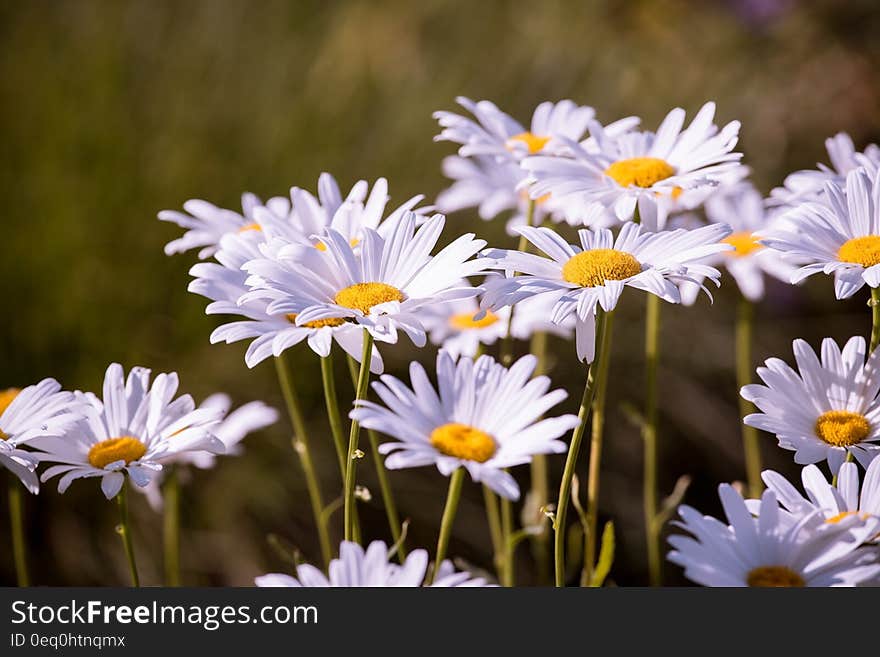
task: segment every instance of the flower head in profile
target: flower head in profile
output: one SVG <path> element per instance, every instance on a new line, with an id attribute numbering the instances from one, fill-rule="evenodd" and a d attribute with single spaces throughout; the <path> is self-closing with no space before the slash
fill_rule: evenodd
<path id="1" fill-rule="evenodd" d="M 866 469 L 864 480 L 860 485 L 858 464 L 846 461 L 841 467 L 835 481 L 829 482 L 817 466 L 811 464 L 803 468 L 801 477 L 805 495 L 800 493 L 797 488 L 778 472 L 766 469 L 762 474 L 762 478 L 769 490 L 773 491 L 785 511 L 783 515 L 793 524 L 806 516 L 819 514 L 827 524 L 835 524 L 851 516 L 857 516 L 865 522 L 853 526 L 853 532 L 861 542 L 877 538 L 880 530 L 880 459 L 875 458 Z M 748 500 L 747 505 L 754 514 L 760 513 L 760 503 L 756 500 Z"/>
<path id="2" fill-rule="evenodd" d="M 709 516 L 704 516 L 689 506 L 682 505 L 679 510 L 681 521 L 676 524 L 691 535 L 673 535 L 668 540 L 674 549 L 667 555 L 670 561 L 684 568 L 685 576 L 700 585 L 718 587 L 803 587 L 854 586 L 871 580 L 880 574 L 880 567 L 871 548 L 860 547 L 860 542 L 850 532 L 851 528 L 864 522 L 854 515 L 835 523 L 826 523 L 819 514 L 808 515 L 793 524 L 784 520 L 774 492 L 765 490 L 755 518 L 742 498 L 730 485 L 721 484 L 719 493 L 729 525 Z"/>
<path id="3" fill-rule="evenodd" d="M 384 542 L 374 541 L 365 549 L 355 542 L 343 541 L 340 545 L 339 558 L 331 561 L 327 574 L 308 564 L 302 564 L 297 567 L 296 577 L 277 573 L 267 574 L 256 578 L 255 582 L 258 587 L 413 587 L 430 586 L 425 580 L 428 563 L 428 553 L 422 549 L 412 550 L 401 564 L 391 562 L 392 555 Z M 432 586 L 486 586 L 485 580 L 471 577 L 468 573 L 454 571 L 449 563 L 444 561 Z"/>
<path id="4" fill-rule="evenodd" d="M 435 137 L 435 141 L 449 141 L 460 144 L 459 155 L 465 157 L 485 155 L 493 156 L 500 160 L 512 159 L 518 161 L 530 154 L 543 153 L 559 153 L 567 150 L 567 141 L 580 141 L 596 111 L 589 106 L 579 106 L 571 100 L 563 100 L 556 103 L 547 101 L 538 105 L 533 114 L 530 124 L 526 127 L 501 110 L 491 101 L 484 100 L 476 102 L 464 97 L 457 97 L 457 102 L 473 115 L 474 119 L 447 111 L 434 112 L 434 117 L 443 129 L 439 135 Z"/>
<path id="5" fill-rule="evenodd" d="M 771 190 L 771 201 L 777 205 L 795 205 L 804 201 L 818 201 L 824 193 L 825 183 L 832 182 L 841 187 L 845 185 L 847 175 L 859 167 L 875 173 L 880 165 L 880 146 L 871 143 L 861 152 L 857 152 L 852 138 L 846 133 L 841 132 L 825 140 L 825 144 L 831 166 L 820 163 L 815 170 L 801 170 L 790 174 L 785 178 L 783 186 Z"/>
<path id="6" fill-rule="evenodd" d="M 238 235 L 226 235 L 221 241 L 221 247 L 216 256 L 217 262 L 206 262 L 195 264 L 189 272 L 194 276 L 188 290 L 212 300 L 205 311 L 209 314 L 240 316 L 242 318 L 221 325 L 212 332 L 210 339 L 212 343 L 224 342 L 228 344 L 247 339 L 252 339 L 245 354 L 245 363 L 252 368 L 267 358 L 281 355 L 285 350 L 305 341 L 318 356 L 328 356 L 334 342 L 359 362 L 363 353 L 363 332 L 357 325 L 338 319 L 323 320 L 301 324 L 296 323 L 296 313 L 270 312 L 269 307 L 273 297 L 265 290 L 258 295 L 251 295 L 252 288 L 248 283 L 249 275 L 242 269 L 246 263 L 272 255 L 272 251 L 257 232 Z M 375 374 L 383 371 L 383 362 L 378 349 L 373 346 L 370 367 Z M 308 255 L 323 256 L 319 250 L 305 246 L 304 250 Z M 287 243 L 276 239 L 275 245 Z"/>
<path id="7" fill-rule="evenodd" d="M 53 379 L 49 378 L 20 390 L 13 388 L 0 391 L 0 463 L 21 481 L 32 494 L 39 491 L 39 482 L 35 470 L 37 459 L 35 454 L 22 448 L 37 439 L 62 436 L 82 417 L 82 404 L 75 400 L 72 392 L 61 391 L 61 385 Z"/>
<path id="8" fill-rule="evenodd" d="M 372 386 L 384 405 L 360 399 L 350 415 L 368 429 L 379 431 L 397 440 L 380 445 L 380 451 L 388 456 L 384 464 L 390 469 L 434 465 L 446 476 L 463 466 L 475 482 L 481 482 L 508 499 L 518 499 L 520 491 L 516 481 L 505 469 L 530 462 L 535 454 L 559 453 L 565 451 L 566 445 L 557 439 L 577 424 L 577 416 L 569 415 L 540 419 L 548 410 L 566 398 L 567 393 L 561 389 L 548 392 L 550 381 L 546 376 L 531 378 L 537 363 L 535 356 L 523 356 L 508 369 L 487 355 L 475 360 L 460 358 L 457 362 L 442 349 L 437 356 L 437 390 L 432 386 L 423 367 L 417 361 L 410 364 L 411 389 L 393 376 L 385 375 Z"/>
<path id="9" fill-rule="evenodd" d="M 732 152 L 738 140 L 739 122 L 733 121 L 719 130 L 714 124 L 715 104 L 710 102 L 705 104 L 687 128 L 683 129 L 685 118 L 685 111 L 677 107 L 667 115 L 656 132 L 634 131 L 612 137 L 597 121 L 590 121 L 589 132 L 596 146 L 595 150 L 569 143 L 572 157 L 561 157 L 536 154 L 524 159 L 521 165 L 528 171 L 533 182 L 528 190 L 533 199 L 549 194 L 555 201 L 571 203 L 586 208 L 598 203 L 612 210 L 620 220 L 632 219 L 638 205 L 642 221 L 655 230 L 663 227 L 652 225 L 656 221 L 658 199 L 675 196 L 698 187 L 716 185 L 720 177 L 739 165 L 741 154 Z"/>
<path id="10" fill-rule="evenodd" d="M 705 212 L 710 223 L 729 225 L 733 232 L 722 241 L 731 245 L 734 249 L 717 254 L 706 260 L 705 264 L 724 267 L 734 279 L 743 297 L 751 301 L 761 301 L 765 292 L 765 280 L 767 276 L 788 283 L 796 267 L 782 258 L 780 253 L 760 243 L 758 232 L 771 229 L 778 214 L 768 210 L 760 193 L 750 184 L 743 183 L 723 188 L 705 202 Z M 688 305 L 696 299 L 699 287 L 693 284 L 686 284 L 682 289 L 683 303 Z"/>
<path id="11" fill-rule="evenodd" d="M 485 246 L 485 241 L 475 239 L 473 234 L 462 235 L 435 254 L 431 255 L 445 224 L 444 215 L 433 215 L 416 230 L 416 215 L 407 212 L 385 238 L 372 229 L 364 229 L 364 238 L 356 252 L 341 233 L 329 228 L 319 238 L 325 249 L 321 250 L 291 244 L 281 247 L 274 257 L 264 257 L 250 261 L 244 267 L 253 277 L 248 281 L 253 291 L 242 300 L 263 299 L 269 301 L 265 311 L 274 316 L 294 316 L 296 326 L 355 324 L 366 329 L 379 341 L 397 342 L 399 330 L 403 330 L 418 347 L 426 343 L 426 332 L 416 313 L 425 306 L 475 296 L 481 289 L 460 284 L 462 279 L 484 273 L 485 261 L 470 259 Z"/>
<path id="12" fill-rule="evenodd" d="M 101 489 L 109 500 L 121 490 L 126 473 L 137 486 L 145 486 L 161 467 L 162 460 L 173 454 L 190 450 L 223 453 L 224 444 L 208 430 L 219 421 L 220 415 L 215 409 L 197 409 L 190 395 L 175 396 L 178 386 L 177 373 L 158 374 L 150 385 L 150 369 L 133 367 L 126 380 L 120 364 L 109 365 L 105 375 L 102 400 L 90 393 L 76 393 L 76 398 L 85 403 L 84 420 L 62 437 L 41 437 L 34 440 L 40 461 L 57 463 L 43 472 L 42 481 L 61 475 L 58 488 L 62 494 L 75 479 L 101 477 Z"/>
<path id="13" fill-rule="evenodd" d="M 595 314 L 597 305 L 611 312 L 626 287 L 644 290 L 672 303 L 681 302 L 678 284 L 701 277 L 717 283 L 721 273 L 716 268 L 700 263 L 702 259 L 733 247 L 720 241 L 731 233 L 727 225 L 711 225 L 688 231 L 682 229 L 657 233 L 648 233 L 638 224 L 626 223 L 615 238 L 610 230 L 579 230 L 580 246 L 570 245 L 552 229 L 523 227 L 518 230 L 527 240 L 548 257 L 516 251 L 489 249 L 484 254 L 494 260 L 493 268 L 522 274 L 492 281 L 486 288 L 481 304 L 484 309 L 494 309 L 519 303 L 537 295 L 553 294 L 555 299 L 550 319 L 557 324 L 572 316 L 576 317 L 576 343 L 578 358 L 592 362 L 595 350 Z"/>
<path id="14" fill-rule="evenodd" d="M 211 432 L 224 446 L 223 456 L 240 455 L 243 450 L 240 444 L 247 435 L 272 425 L 278 420 L 279 414 L 277 410 L 260 401 L 252 401 L 230 411 L 233 403 L 228 395 L 221 393 L 215 393 L 204 400 L 198 408 L 216 411 L 220 416 L 219 422 L 211 427 Z M 171 453 L 160 460 L 162 465 L 192 466 L 201 469 L 213 468 L 217 461 L 217 454 L 210 451 L 185 451 Z M 144 487 L 139 489 L 146 495 L 151 506 L 156 510 L 161 509 L 163 503 L 161 485 L 164 475 L 164 468 Z"/>
<path id="15" fill-rule="evenodd" d="M 794 460 L 801 465 L 827 460 L 832 472 L 836 474 L 849 452 L 866 467 L 878 453 L 880 436 L 880 349 L 866 357 L 866 345 L 863 337 L 851 337 L 841 350 L 832 338 L 823 339 L 820 356 L 816 354 L 804 340 L 794 340 L 793 347 L 797 371 L 778 358 L 769 359 L 756 371 L 765 385 L 753 384 L 742 387 L 742 396 L 756 405 L 760 412 L 745 416 L 746 424 L 776 435 L 780 448 L 795 451 Z"/>
<path id="16" fill-rule="evenodd" d="M 845 188 L 834 182 L 825 182 L 825 192 L 821 200 L 802 203 L 782 214 L 779 228 L 761 232 L 761 243 L 806 263 L 792 275 L 791 282 L 796 283 L 815 273 L 834 274 L 837 299 L 849 298 L 866 284 L 872 288 L 880 287 L 880 169 L 871 174 L 863 169 L 856 169 L 846 176 Z"/>

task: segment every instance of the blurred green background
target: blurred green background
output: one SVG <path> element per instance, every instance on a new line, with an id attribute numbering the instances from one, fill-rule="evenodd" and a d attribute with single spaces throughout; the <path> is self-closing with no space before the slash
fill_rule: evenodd
<path id="1" fill-rule="evenodd" d="M 782 0 L 579 2 L 425 1 L 421 2 L 33 1 L 0 4 L 0 182 L 3 192 L 4 253 L 0 265 L 5 313 L 0 326 L 0 387 L 23 386 L 46 376 L 56 376 L 66 387 L 97 390 L 109 361 L 180 372 L 183 388 L 200 400 L 215 390 L 229 392 L 238 403 L 260 398 L 281 409 L 271 362 L 248 371 L 243 362 L 244 345 L 210 346 L 208 335 L 219 319 L 205 316 L 203 299 L 185 292 L 194 254 L 167 258 L 161 248 L 181 231 L 156 220 L 156 213 L 199 197 L 234 209 L 245 189 L 265 197 L 285 193 L 292 184 L 313 189 L 320 171 L 331 171 L 346 188 L 359 178 L 389 177 L 394 201 L 443 189 L 440 162 L 453 146 L 431 142 L 436 130 L 431 111 L 454 108 L 454 97 L 489 98 L 525 123 L 539 101 L 569 98 L 596 107 L 601 121 L 638 113 L 651 128 L 676 104 L 693 112 L 708 98 L 718 101 L 719 121 L 742 120 L 741 148 L 760 188 L 767 193 L 788 171 L 826 160 L 822 140 L 840 130 L 850 131 L 858 146 L 880 138 L 880 14 L 875 0 L 797 2 Z M 184 491 L 183 569 L 186 583 L 248 585 L 256 574 L 287 567 L 266 537 L 273 532 L 313 561 L 318 556 L 305 489 L 283 423 L 246 440 L 246 454 L 196 475 Z M 732 351 L 736 286 L 726 285 L 711 308 L 704 299 L 695 308 L 663 308 L 661 488 L 666 493 L 685 472 L 695 480 L 686 500 L 708 513 L 718 513 L 715 485 L 743 477 Z M 30 567 L 36 584 L 125 584 L 124 557 L 113 531 L 115 512 L 92 481 L 77 482 L 61 497 L 51 483 L 26 502 Z M 601 515 L 618 523 L 618 557 L 611 577 L 620 585 L 646 582 L 641 517 L 641 440 L 619 405 L 642 402 L 642 297 L 630 294 L 620 312 L 614 344 Z M 866 333 L 869 321 L 862 294 L 846 304 L 834 302 L 831 281 L 817 277 L 801 288 L 773 285 L 757 319 L 755 357 L 790 356 L 790 340 Z M 409 546 L 434 546 L 447 481 L 427 468 L 391 474 L 403 515 L 411 519 Z M 317 360 L 302 348 L 293 355 L 319 452 L 326 499 L 334 498 L 339 485 L 324 417 Z M 492 564 L 479 490 L 467 485 L 450 552 L 482 568 Z M 135 537 L 144 583 L 161 582 L 160 518 L 137 496 L 133 497 Z M 555 383 L 573 392 L 564 409 L 575 410 L 583 375 L 572 345 L 553 341 Z M 496 245 L 510 245 L 501 221 L 484 223 L 464 211 L 451 218 L 444 239 L 472 229 Z M 385 351 L 390 372 L 401 372 L 412 357 L 432 361 L 434 352 L 401 344 Z M 361 506 L 367 536 L 388 538 L 378 500 Z M 791 474 L 792 459 L 765 436 L 766 462 Z M 528 549 L 520 548 L 518 581 L 535 581 Z M 11 559 L 0 559 L 0 584 L 13 582 Z M 677 568 L 668 567 L 668 581 L 682 582 Z M 368 466 L 364 482 L 379 496 Z M 550 460 L 557 476 L 564 459 Z"/>

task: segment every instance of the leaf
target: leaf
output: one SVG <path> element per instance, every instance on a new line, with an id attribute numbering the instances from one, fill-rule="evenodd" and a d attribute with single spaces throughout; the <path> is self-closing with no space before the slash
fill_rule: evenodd
<path id="1" fill-rule="evenodd" d="M 599 557 L 595 568 L 593 572 L 590 584 L 593 587 L 601 587 L 609 573 L 613 564 L 615 553 L 615 538 L 613 521 L 609 521 L 605 523 L 602 535 Z"/>

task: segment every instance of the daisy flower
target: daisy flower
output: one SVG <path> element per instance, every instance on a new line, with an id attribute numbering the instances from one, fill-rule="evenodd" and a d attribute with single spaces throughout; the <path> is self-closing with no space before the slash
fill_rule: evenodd
<path id="1" fill-rule="evenodd" d="M 589 106 L 579 106 L 569 99 L 556 102 L 544 102 L 538 105 L 533 114 L 529 128 L 525 127 L 490 101 L 484 100 L 476 102 L 464 97 L 458 97 L 455 101 L 473 115 L 474 119 L 445 111 L 434 112 L 434 117 L 443 129 L 434 141 L 450 141 L 460 144 L 459 154 L 464 157 L 476 155 L 489 155 L 501 159 L 519 160 L 530 154 L 541 153 L 558 153 L 567 151 L 567 141 L 580 141 L 596 111 Z"/>
<path id="2" fill-rule="evenodd" d="M 842 350 L 832 338 L 823 339 L 820 359 L 804 340 L 794 340 L 793 347 L 798 372 L 776 357 L 769 359 L 756 371 L 765 385 L 755 384 L 743 386 L 741 396 L 754 404 L 762 412 L 748 415 L 743 419 L 746 424 L 776 435 L 780 447 L 794 451 L 795 463 L 808 464 L 827 460 L 832 472 L 836 474 L 849 452 L 866 467 L 880 450 L 880 401 L 877 396 L 880 391 L 880 350 L 866 357 L 866 345 L 863 337 L 851 337 Z"/>
<path id="3" fill-rule="evenodd" d="M 640 289 L 673 303 L 680 303 L 681 297 L 677 284 L 700 277 L 707 278 L 718 284 L 719 271 L 698 261 L 733 247 L 720 241 L 731 233 L 727 225 L 711 225 L 688 231 L 682 229 L 657 233 L 646 232 L 640 224 L 626 223 L 615 238 L 610 230 L 579 230 L 580 246 L 570 245 L 552 229 L 523 227 L 517 231 L 548 257 L 509 250 L 489 249 L 484 254 L 495 261 L 492 267 L 522 274 L 489 282 L 481 303 L 482 308 L 491 310 L 518 303 L 533 296 L 552 293 L 558 296 L 550 317 L 551 321 L 558 323 L 571 316 L 576 316 L 576 346 L 579 359 L 592 362 L 595 350 L 595 311 L 598 304 L 606 311 L 613 310 L 625 287 Z"/>
<path id="4" fill-rule="evenodd" d="M 425 577 L 428 565 L 428 553 L 422 549 L 412 550 L 402 564 L 393 563 L 387 545 L 381 541 L 374 541 L 365 549 L 353 542 L 343 541 L 340 545 L 339 558 L 331 561 L 326 575 L 316 567 L 306 564 L 297 565 L 296 578 L 286 574 L 272 573 L 257 577 L 254 581 L 258 587 L 420 587 L 425 585 Z M 456 572 L 448 562 L 444 562 L 433 585 L 437 587 L 458 586 L 486 586 L 485 580 L 471 577 L 468 573 Z"/>
<path id="5" fill-rule="evenodd" d="M 20 390 L 13 388 L 0 391 L 0 464 L 14 474 L 32 494 L 39 491 L 39 482 L 35 470 L 38 460 L 33 453 L 20 448 L 37 439 L 52 436 L 62 436 L 81 416 L 81 404 L 75 401 L 73 393 L 61 390 L 61 384 L 49 378 Z"/>
<path id="6" fill-rule="evenodd" d="M 775 471 L 767 470 L 762 473 L 762 478 L 769 490 L 773 491 L 783 508 L 788 512 L 792 523 L 808 515 L 820 514 L 827 523 L 835 524 L 855 514 L 866 521 L 853 531 L 861 542 L 876 536 L 880 525 L 880 459 L 874 459 L 866 470 L 864 481 L 860 486 L 858 468 L 855 463 L 847 462 L 842 465 L 837 476 L 837 483 L 830 483 L 816 465 L 808 465 L 802 469 L 802 481 L 806 496 L 802 495 L 785 477 Z M 760 512 L 758 500 L 748 500 L 747 504 L 754 514 Z"/>
<path id="7" fill-rule="evenodd" d="M 860 167 L 875 172 L 880 164 L 880 146 L 870 143 L 863 152 L 857 152 L 853 140 L 848 134 L 842 132 L 825 140 L 825 144 L 831 166 L 819 163 L 816 170 L 802 170 L 789 174 L 785 179 L 782 187 L 777 187 L 771 191 L 771 202 L 782 205 L 793 205 L 806 200 L 814 201 L 819 200 L 824 190 L 825 183 L 830 182 L 843 186 L 849 173 Z"/>
<path id="8" fill-rule="evenodd" d="M 569 414 L 540 420 L 547 411 L 567 397 L 565 390 L 548 391 L 550 380 L 543 375 L 530 380 L 538 360 L 532 355 L 521 358 L 508 369 L 486 355 L 477 359 L 461 358 L 456 362 L 451 355 L 441 350 L 437 357 L 438 391 L 433 388 L 423 367 L 417 361 L 410 364 L 411 389 L 394 377 L 385 374 L 373 387 L 385 406 L 361 399 L 349 416 L 367 428 L 379 431 L 397 440 L 380 446 L 380 452 L 388 455 L 384 464 L 389 470 L 434 464 L 442 474 L 448 476 L 463 466 L 475 482 L 482 482 L 505 498 L 516 500 L 520 493 L 518 485 L 506 468 L 530 462 L 533 455 L 564 452 L 567 446 L 557 438 L 578 424 L 577 416 Z"/>
<path id="9" fill-rule="evenodd" d="M 796 267 L 782 258 L 779 252 L 765 247 L 759 242 L 758 232 L 772 228 L 776 214 L 768 211 L 761 195 L 752 185 L 745 183 L 724 188 L 707 200 L 704 207 L 709 223 L 730 225 L 733 232 L 722 241 L 731 245 L 733 249 L 709 258 L 704 262 L 714 266 L 723 265 L 734 279 L 742 295 L 750 301 L 760 301 L 765 295 L 765 277 L 769 276 L 788 283 Z M 682 286 L 682 300 L 687 306 L 694 302 L 699 291 L 698 285 L 687 283 Z"/>
<path id="10" fill-rule="evenodd" d="M 224 236 L 216 256 L 218 262 L 208 262 L 195 264 L 190 271 L 194 278 L 188 290 L 212 300 L 206 310 L 206 314 L 239 315 L 245 319 L 228 322 L 215 329 L 210 336 L 211 343 L 224 342 L 228 344 L 246 339 L 253 339 L 245 353 L 245 363 L 251 368 L 269 357 L 280 355 L 287 349 L 305 340 L 316 354 L 323 357 L 329 354 L 334 341 L 348 354 L 360 362 L 363 351 L 363 332 L 355 324 L 337 320 L 321 320 L 298 325 L 296 321 L 296 313 L 271 312 L 267 309 L 271 299 L 265 290 L 259 296 L 242 299 L 252 291 L 248 283 L 248 274 L 242 269 L 247 262 L 271 255 L 271 250 L 263 241 L 261 234 L 249 232 L 244 234 Z M 379 350 L 373 347 L 370 368 L 375 373 L 383 372 L 383 363 Z M 318 250 L 307 247 L 311 251 L 320 255 Z"/>
<path id="11" fill-rule="evenodd" d="M 633 218 L 637 206 L 644 219 L 657 214 L 657 199 L 676 195 L 698 187 L 715 185 L 720 176 L 739 166 L 741 154 L 732 152 L 738 140 L 739 122 L 733 121 L 719 130 L 713 123 L 715 103 L 706 103 L 687 128 L 683 129 L 685 113 L 681 108 L 672 109 L 655 133 L 636 131 L 613 137 L 596 121 L 590 121 L 589 129 L 597 147 L 595 152 L 574 143 L 568 144 L 573 157 L 534 155 L 523 160 L 522 165 L 530 174 L 531 184 L 529 192 L 533 199 L 550 194 L 554 200 L 563 202 L 567 199 L 585 208 L 597 202 L 612 210 L 621 221 Z"/>
<path id="12" fill-rule="evenodd" d="M 416 312 L 425 306 L 475 296 L 481 289 L 460 285 L 461 279 L 484 273 L 485 260 L 468 260 L 485 246 L 485 241 L 474 239 L 473 233 L 462 235 L 432 257 L 431 253 L 439 238 L 445 223 L 444 215 L 434 215 L 416 230 L 416 216 L 408 211 L 384 239 L 377 231 L 366 228 L 359 249 L 355 251 L 343 234 L 329 227 L 319 238 L 326 251 L 291 244 L 282 247 L 275 257 L 265 257 L 248 262 L 243 268 L 253 276 L 248 282 L 254 290 L 243 299 L 267 299 L 266 311 L 273 315 L 294 315 L 296 326 L 342 325 L 348 322 L 366 328 L 377 340 L 396 343 L 398 330 L 403 330 L 418 347 L 426 343 L 425 329 Z"/>
<path id="13" fill-rule="evenodd" d="M 825 194 L 820 202 L 805 202 L 781 215 L 781 220 L 787 222 L 778 228 L 761 233 L 761 243 L 779 251 L 791 258 L 798 258 L 808 263 L 792 275 L 791 282 L 796 283 L 816 273 L 834 274 L 837 299 L 849 298 L 866 284 L 872 288 L 880 287 L 880 169 L 870 175 L 863 169 L 856 169 L 846 176 L 845 188 L 834 182 L 825 182 Z"/>
<path id="14" fill-rule="evenodd" d="M 177 373 L 157 375 L 150 386 L 150 369 L 133 367 L 126 381 L 120 364 L 109 365 L 104 379 L 103 400 L 90 393 L 75 393 L 78 400 L 85 403 L 85 419 L 62 437 L 41 437 L 34 440 L 34 446 L 41 450 L 38 456 L 41 462 L 58 463 L 42 473 L 42 482 L 62 474 L 57 490 L 63 493 L 76 478 L 100 477 L 102 491 L 109 500 L 121 490 L 126 473 L 137 486 L 145 486 L 161 467 L 161 461 L 172 454 L 189 450 L 223 452 L 224 444 L 207 430 L 219 421 L 217 409 L 196 409 L 191 396 L 183 395 L 174 399 L 178 384 Z"/>
<path id="15" fill-rule="evenodd" d="M 678 509 L 682 521 L 675 523 L 692 536 L 674 535 L 668 539 L 674 549 L 667 555 L 670 561 L 684 568 L 686 577 L 700 585 L 718 587 L 806 587 L 853 586 L 866 582 L 880 574 L 880 565 L 866 548 L 861 548 L 849 531 L 851 527 L 862 522 L 854 515 L 835 523 L 824 523 L 815 515 L 806 517 L 794 525 L 784 522 L 774 493 L 768 490 L 762 495 L 758 518 L 753 517 L 741 496 L 730 485 L 721 484 L 719 492 L 729 526 L 712 517 L 704 516 L 689 506 L 683 505 Z"/>
<path id="16" fill-rule="evenodd" d="M 249 402 L 230 412 L 232 404 L 230 397 L 222 393 L 216 393 L 205 399 L 199 407 L 201 409 L 216 410 L 220 417 L 219 423 L 211 427 L 211 432 L 224 446 L 223 456 L 240 455 L 243 451 L 240 445 L 241 441 L 248 435 L 272 425 L 278 420 L 279 414 L 277 410 L 260 401 Z M 200 469 L 211 469 L 216 463 L 216 454 L 209 451 L 186 451 L 173 453 L 162 459 L 161 464 L 191 465 Z M 152 478 L 148 485 L 138 490 L 145 494 L 152 508 L 158 511 L 162 506 L 162 496 L 161 483 L 164 471 Z"/>

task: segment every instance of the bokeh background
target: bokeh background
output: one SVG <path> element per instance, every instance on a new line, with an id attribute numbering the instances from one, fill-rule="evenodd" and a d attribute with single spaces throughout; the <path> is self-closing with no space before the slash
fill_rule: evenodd
<path id="1" fill-rule="evenodd" d="M 235 209 L 244 190 L 267 196 L 286 193 L 291 184 L 313 189 L 320 171 L 332 171 L 346 188 L 360 178 L 389 177 L 394 201 L 422 192 L 431 198 L 445 186 L 439 163 L 454 147 L 432 142 L 434 109 L 452 109 L 456 95 L 490 99 L 524 122 L 540 100 L 570 98 L 596 107 L 601 121 L 638 113 L 651 128 L 675 105 L 693 112 L 708 98 L 718 101 L 719 121 L 742 120 L 741 149 L 764 193 L 791 171 L 825 161 L 824 138 L 848 130 L 859 147 L 880 137 L 880 14 L 875 0 L 675 0 L 608 2 L 426 0 L 422 2 L 34 1 L 0 3 L 0 182 L 3 192 L 2 318 L 0 325 L 0 387 L 22 386 L 53 375 L 70 388 L 99 389 L 104 368 L 112 361 L 180 372 L 183 387 L 200 400 L 213 391 L 228 391 L 238 403 L 259 398 L 282 409 L 271 362 L 248 371 L 243 361 L 244 345 L 210 346 L 207 335 L 220 320 L 204 315 L 204 300 L 185 291 L 194 254 L 168 258 L 161 248 L 180 231 L 156 220 L 156 213 L 199 197 Z M 317 548 L 302 478 L 283 422 L 246 440 L 246 454 L 194 475 L 184 490 L 183 569 L 186 584 L 249 585 L 256 574 L 290 567 L 274 543 L 297 547 L 308 560 L 316 560 Z M 682 473 L 694 478 L 686 501 L 717 514 L 716 485 L 743 477 L 732 346 L 736 288 L 725 284 L 713 305 L 663 309 L 661 491 L 668 492 Z M 613 581 L 625 586 L 646 582 L 641 513 L 641 440 L 621 407 L 642 404 L 642 297 L 629 295 L 616 322 L 602 495 L 602 519 L 613 518 L 619 527 Z M 125 562 L 113 529 L 116 508 L 102 497 L 95 481 L 81 481 L 61 497 L 51 483 L 26 501 L 29 559 L 36 584 L 94 585 L 126 583 Z M 774 355 L 789 358 L 792 338 L 846 337 L 869 329 L 863 294 L 846 303 L 834 302 L 831 281 L 819 276 L 798 289 L 774 284 L 757 314 L 755 361 Z M 391 474 L 402 513 L 411 520 L 408 545 L 434 546 L 447 481 L 428 468 Z M 292 355 L 319 456 L 326 499 L 334 498 L 339 485 L 321 398 L 318 364 L 311 352 L 301 348 Z M 450 552 L 478 567 L 491 565 L 480 490 L 467 485 Z M 133 497 L 135 540 L 144 583 L 161 582 L 160 519 L 139 495 Z M 575 411 L 583 376 L 572 345 L 554 340 L 552 377 L 573 392 L 564 409 Z M 445 238 L 473 230 L 494 244 L 510 244 L 501 220 L 487 224 L 464 211 L 450 218 Z M 390 371 L 399 373 L 413 357 L 430 362 L 435 354 L 403 343 L 385 351 Z M 367 537 L 388 538 L 382 511 L 377 500 L 361 507 Z M 791 474 L 791 457 L 766 436 L 763 451 L 768 464 Z M 520 548 L 517 569 L 520 583 L 536 581 L 527 546 Z M 10 558 L 0 559 L 0 584 L 13 582 Z M 683 582 L 677 568 L 669 566 L 667 581 Z M 556 482 L 564 460 L 551 459 Z M 364 483 L 379 495 L 367 466 Z"/>

